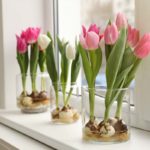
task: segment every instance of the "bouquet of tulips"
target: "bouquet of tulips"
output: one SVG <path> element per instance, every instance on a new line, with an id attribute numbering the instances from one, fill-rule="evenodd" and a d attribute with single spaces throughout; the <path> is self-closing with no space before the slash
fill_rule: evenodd
<path id="1" fill-rule="evenodd" d="M 45 104 L 47 105 L 49 102 L 48 95 L 47 97 L 47 92 L 45 88 L 45 82 L 43 76 L 41 79 L 41 90 L 39 93 L 37 90 L 36 82 L 37 72 L 38 65 L 39 67 L 41 72 L 44 73 L 46 68 L 45 64 L 46 60 L 45 50 L 49 44 L 50 43 L 50 39 L 46 36 L 48 35 L 40 34 L 40 28 L 34 28 L 30 27 L 23 31 L 22 32 L 20 36 L 16 35 L 17 41 L 17 58 L 21 73 L 22 84 L 22 88 L 23 90 L 19 98 L 18 99 L 18 104 L 21 109 L 24 110 L 36 109 L 38 107 Z M 27 90 L 26 89 L 26 80 L 29 66 L 30 64 L 30 73 L 32 89 L 32 93 L 29 94 Z M 29 54 L 29 50 L 30 48 L 30 52 Z M 30 53 L 30 57 L 29 55 Z"/>
<path id="2" fill-rule="evenodd" d="M 128 128 L 124 121 L 122 119 L 122 105 L 123 99 L 125 95 L 125 90 L 120 89 L 127 89 L 130 85 L 132 81 L 135 77 L 136 72 L 143 58 L 145 58 L 150 52 L 150 34 L 148 33 L 145 34 L 140 38 L 139 30 L 129 25 L 127 20 L 124 14 L 118 13 L 115 23 L 109 21 L 103 34 L 104 36 L 105 47 L 106 69 L 106 73 L 107 91 L 105 97 L 105 110 L 104 117 L 102 121 L 98 123 L 95 118 L 93 108 L 94 104 L 94 100 L 91 96 L 91 92 L 89 91 L 90 114 L 90 118 L 89 122 L 85 126 L 85 130 L 84 130 L 86 138 L 92 138 L 99 141 L 113 141 L 117 140 L 122 141 L 129 139 L 129 135 Z M 83 67 L 88 84 L 89 87 L 94 89 L 94 84 L 91 86 L 92 81 L 94 82 L 93 77 L 97 77 L 96 76 L 100 67 L 101 61 L 100 52 L 95 53 L 97 49 L 99 45 L 99 33 L 96 27 L 96 25 L 92 25 L 87 32 L 84 27 L 83 32 L 80 37 L 80 44 L 79 50 L 82 57 Z M 116 113 L 114 118 L 110 118 L 110 110 L 112 105 L 115 101 L 117 102 Z M 98 68 L 97 73 L 94 74 L 94 71 Z"/>
<path id="3" fill-rule="evenodd" d="M 58 122 L 69 123 L 73 122 L 79 119 L 79 115 L 76 109 L 70 106 L 69 102 L 78 76 L 80 69 L 80 61 L 79 52 L 71 45 L 63 39 L 64 40 L 60 40 L 58 36 L 57 38 L 58 48 L 61 56 L 61 60 L 60 67 L 61 65 L 61 70 L 60 77 L 56 66 L 56 64 L 54 54 L 55 49 L 51 35 L 48 32 L 48 35 L 51 40 L 51 41 L 47 49 L 46 50 L 46 57 L 47 69 L 49 74 L 52 81 L 53 88 L 55 93 L 56 104 L 56 108 L 52 111 L 52 119 L 54 122 Z M 63 104 L 60 104 L 60 98 L 63 99 Z M 67 94 L 67 88 L 69 86 L 69 91 Z M 68 79 L 69 77 L 71 81 L 69 82 L 68 83 Z M 63 94 L 60 96 L 59 92 Z M 62 92 L 59 91 L 60 87 Z M 70 78 L 69 76 L 70 74 Z"/>

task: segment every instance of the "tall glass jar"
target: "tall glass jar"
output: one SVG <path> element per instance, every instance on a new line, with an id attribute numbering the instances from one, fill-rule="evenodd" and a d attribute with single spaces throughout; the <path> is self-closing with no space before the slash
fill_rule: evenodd
<path id="1" fill-rule="evenodd" d="M 79 96 L 79 88 L 75 83 L 67 84 L 57 83 L 53 83 L 53 85 L 51 87 L 51 96 L 49 97 L 53 97 L 53 99 L 55 102 L 55 104 L 51 106 L 51 121 L 54 123 L 64 123 L 66 124 L 76 122 L 79 118 L 79 111 L 81 108 L 80 109 L 81 100 Z"/>
<path id="2" fill-rule="evenodd" d="M 43 73 L 41 74 L 37 74 L 33 75 L 29 74 L 23 75 L 25 74 L 18 74 L 16 78 L 16 91 L 17 101 L 17 105 L 21 110 L 22 112 L 27 113 L 39 113 L 47 111 L 48 108 L 51 100 L 50 99 L 49 94 L 50 96 L 50 82 L 49 77 L 47 73 Z"/>
<path id="3" fill-rule="evenodd" d="M 82 125 L 83 139 L 89 141 L 110 142 L 119 142 L 126 141 L 129 139 L 130 135 L 130 106 L 131 90 L 126 88 L 122 89 L 113 89 L 109 90 L 104 87 L 98 86 L 97 86 L 93 89 L 87 88 L 89 87 L 84 86 L 83 88 L 82 86 Z M 93 98 L 91 98 L 92 96 L 93 94 Z"/>

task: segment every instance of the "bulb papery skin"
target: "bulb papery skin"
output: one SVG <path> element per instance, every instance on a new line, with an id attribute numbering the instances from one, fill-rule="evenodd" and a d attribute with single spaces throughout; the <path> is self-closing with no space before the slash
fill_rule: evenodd
<path id="1" fill-rule="evenodd" d="M 59 114 L 60 119 L 65 120 L 67 120 L 73 117 L 73 114 L 71 110 L 66 110 L 68 111 L 61 111 Z"/>
<path id="2" fill-rule="evenodd" d="M 101 125 L 100 131 L 100 135 L 103 137 L 110 137 L 114 135 L 115 134 L 115 130 L 113 126 L 112 127 L 109 123 L 105 123 L 102 127 Z"/>

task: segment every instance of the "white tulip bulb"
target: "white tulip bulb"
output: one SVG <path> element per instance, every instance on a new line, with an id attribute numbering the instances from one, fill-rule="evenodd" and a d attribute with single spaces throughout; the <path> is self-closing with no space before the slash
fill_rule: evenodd
<path id="1" fill-rule="evenodd" d="M 74 47 L 72 47 L 69 43 L 66 48 L 66 57 L 69 59 L 74 60 L 75 59 L 76 51 Z"/>
<path id="2" fill-rule="evenodd" d="M 48 46 L 51 41 L 49 37 L 48 36 L 44 34 L 40 34 L 38 38 L 38 43 L 41 49 L 41 50 L 45 50 Z"/>

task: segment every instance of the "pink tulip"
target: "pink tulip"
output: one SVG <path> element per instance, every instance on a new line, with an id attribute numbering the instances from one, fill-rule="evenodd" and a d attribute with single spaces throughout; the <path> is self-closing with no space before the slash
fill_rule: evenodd
<path id="1" fill-rule="evenodd" d="M 138 43 L 136 47 L 135 48 L 134 53 L 137 57 L 141 59 L 146 57 L 146 55 L 147 57 L 150 52 L 150 33 L 146 34 L 145 34 Z"/>
<path id="2" fill-rule="evenodd" d="M 80 43 L 84 49 L 90 50 L 94 50 L 98 48 L 99 47 L 99 43 L 102 37 L 103 36 L 99 35 L 100 29 L 95 25 L 97 24 L 92 24 L 87 31 L 86 29 L 83 25 L 82 28 L 82 34 L 80 36 Z"/>
<path id="3" fill-rule="evenodd" d="M 108 25 L 105 30 L 104 33 L 104 39 L 106 44 L 111 45 L 112 45 L 117 41 L 119 34 L 117 27 L 115 23 L 111 24 L 113 25 Z"/>
<path id="4" fill-rule="evenodd" d="M 23 30 L 21 33 L 21 38 L 26 39 L 26 31 Z"/>
<path id="5" fill-rule="evenodd" d="M 28 44 L 32 44 L 36 42 L 37 42 L 38 37 L 40 32 L 40 28 L 34 28 L 30 27 L 26 29 L 28 30 L 25 31 L 25 34 L 23 30 L 22 35 L 23 36 L 25 36 L 25 39 Z"/>
<path id="6" fill-rule="evenodd" d="M 17 35 L 16 34 L 17 42 L 17 51 L 22 54 L 26 52 L 27 50 L 27 45 L 25 39 L 22 38 Z"/>
<path id="7" fill-rule="evenodd" d="M 116 19 L 116 23 L 118 30 L 119 30 L 124 27 L 126 28 L 127 26 L 128 25 L 126 16 L 122 13 L 118 13 Z"/>
<path id="8" fill-rule="evenodd" d="M 139 40 L 140 36 L 139 30 L 135 29 L 137 28 L 132 28 L 129 24 L 128 29 L 128 38 L 127 39 L 128 43 L 131 47 L 135 47 Z"/>

